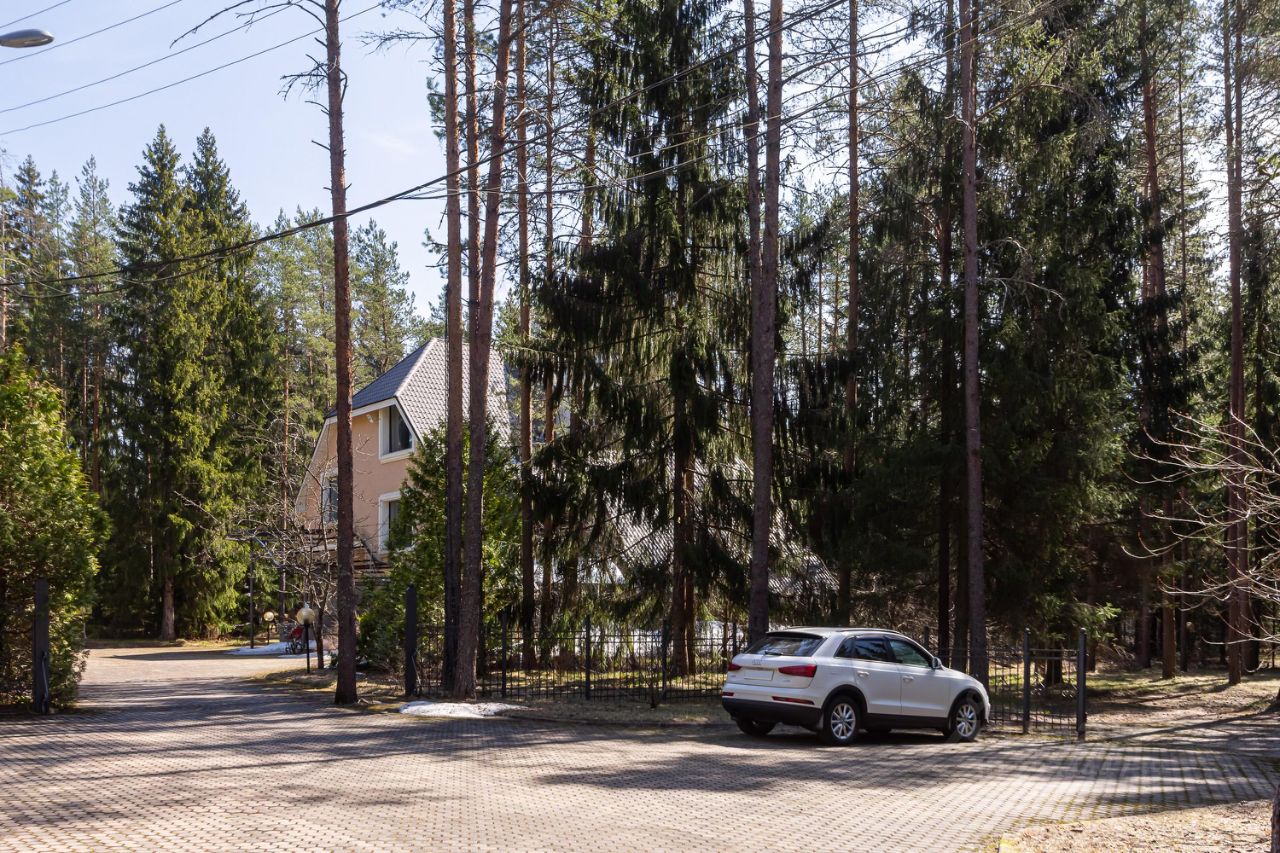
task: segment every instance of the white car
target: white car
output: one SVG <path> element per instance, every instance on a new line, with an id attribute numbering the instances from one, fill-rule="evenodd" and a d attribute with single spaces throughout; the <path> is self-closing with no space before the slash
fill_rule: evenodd
<path id="1" fill-rule="evenodd" d="M 801 627 L 770 632 L 731 661 L 722 693 L 722 704 L 744 733 L 764 737 L 779 723 L 803 726 L 817 732 L 826 743 L 841 745 L 852 743 L 860 731 L 883 732 L 892 729 L 936 729 L 957 740 L 972 741 L 990 718 L 991 707 L 987 692 L 977 679 L 943 666 L 940 660 L 900 632 L 879 629 Z"/>

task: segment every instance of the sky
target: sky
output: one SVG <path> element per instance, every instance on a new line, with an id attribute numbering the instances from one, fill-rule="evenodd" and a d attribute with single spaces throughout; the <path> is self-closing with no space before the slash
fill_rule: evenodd
<path id="1" fill-rule="evenodd" d="M 243 58 L 319 28 L 302 10 L 290 9 L 177 56 L 178 52 L 242 24 L 228 15 L 171 44 L 231 0 L 0 0 L 0 32 L 37 26 L 56 36 L 50 47 L 22 50 L 0 48 L 0 163 L 6 176 L 30 153 L 45 176 L 54 171 L 72 185 L 84 162 L 93 155 L 117 205 L 126 201 L 144 149 L 162 122 L 186 159 L 203 127 L 211 128 L 236 186 L 257 222 L 269 228 L 279 210 L 329 208 L 328 154 L 312 140 L 327 140 L 326 116 L 297 91 L 287 99 L 280 94 L 282 75 L 309 68 L 308 55 L 324 55 L 311 36 L 243 62 Z M 351 208 L 444 175 L 444 154 L 430 126 L 426 100 L 429 51 L 426 44 L 374 52 L 362 42 L 368 34 L 417 24 L 408 14 L 376 8 L 376 0 L 345 0 L 342 63 L 349 79 L 345 104 L 348 204 Z M 353 227 L 373 217 L 399 245 L 401 266 L 409 271 L 417 310 L 424 315 L 438 297 L 441 280 L 423 243 L 424 229 L 443 234 L 443 201 L 400 201 L 352 220 Z M 26 131 L 21 128 L 137 95 L 228 63 L 232 66 L 129 102 Z M 105 78 L 165 56 L 153 66 L 31 107 L 21 105 Z M 116 23 L 120 25 L 98 35 L 88 35 Z"/>

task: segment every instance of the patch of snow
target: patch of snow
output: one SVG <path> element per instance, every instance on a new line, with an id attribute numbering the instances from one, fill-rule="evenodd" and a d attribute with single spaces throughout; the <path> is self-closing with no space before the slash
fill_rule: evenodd
<path id="1" fill-rule="evenodd" d="M 276 642 L 264 645 L 258 645 L 253 648 L 245 646 L 231 650 L 228 654 L 240 656 L 268 656 L 291 657 L 304 657 L 305 653 L 297 655 L 288 654 L 289 644 L 285 642 Z M 315 641 L 311 641 L 312 651 L 316 648 Z"/>
<path id="2" fill-rule="evenodd" d="M 401 706 L 399 713 L 415 716 L 426 717 L 467 719 L 479 719 L 495 716 L 507 711 L 525 709 L 525 706 L 488 702 L 477 703 L 416 701 Z"/>

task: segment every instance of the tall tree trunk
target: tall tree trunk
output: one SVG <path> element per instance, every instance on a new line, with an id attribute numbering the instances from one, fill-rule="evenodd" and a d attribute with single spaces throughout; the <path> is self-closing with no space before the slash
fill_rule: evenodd
<path id="1" fill-rule="evenodd" d="M 940 200 L 938 218 L 940 304 L 944 314 L 939 341 L 939 355 L 942 366 L 939 399 L 940 443 L 944 451 L 939 488 L 937 562 L 937 611 L 938 647 L 946 653 L 942 656 L 949 661 L 954 645 L 951 639 L 951 540 L 955 469 L 951 461 L 954 424 L 953 407 L 955 403 L 956 368 L 952 328 L 953 244 L 953 210 L 954 188 L 949 179 L 955 152 L 952 132 L 944 125 L 945 140 L 943 161 L 947 166 L 939 187 Z M 946 55 L 944 98 L 948 111 L 954 110 L 956 89 L 955 24 L 954 0 L 948 0 L 944 28 L 944 47 Z M 957 600 L 967 596 L 967 589 L 957 586 Z"/>
<path id="2" fill-rule="evenodd" d="M 489 168 L 485 191 L 485 226 L 479 297 L 472 314 L 469 368 L 469 440 L 464 569 L 462 577 L 458 656 L 453 695 L 458 698 L 469 698 L 475 695 L 476 662 L 483 620 L 482 604 L 483 562 L 483 490 L 487 453 L 489 371 L 496 276 L 499 214 L 506 135 L 505 127 L 507 84 L 511 37 L 511 0 L 502 0 L 499 9 L 499 27 L 489 148 Z"/>
<path id="3" fill-rule="evenodd" d="M 962 211 L 964 246 L 964 328 L 963 365 L 966 471 L 966 529 L 970 639 L 970 673 L 985 685 L 988 673 L 985 615 L 985 579 L 983 561 L 983 514 L 979 366 L 979 311 L 976 170 L 976 126 L 977 118 L 976 49 L 977 29 L 972 0 L 960 0 L 962 131 Z"/>
<path id="4" fill-rule="evenodd" d="M 1151 652 L 1151 620 L 1150 597 L 1150 582 L 1146 574 L 1146 568 L 1142 567 L 1143 576 L 1140 581 L 1138 614 L 1136 619 L 1135 658 L 1136 669 L 1145 670 L 1150 666 Z"/>
<path id="5" fill-rule="evenodd" d="M 93 360 L 92 430 L 90 435 L 91 457 L 89 472 L 91 488 L 96 495 L 102 495 L 101 461 L 102 383 L 105 370 L 105 345 L 102 332 L 102 305 L 100 299 L 101 280 L 95 278 L 92 283 L 94 298 L 94 333 L 97 338 L 95 342 Z M 0 278 L 3 278 L 3 266 L 0 262 Z"/>
<path id="6" fill-rule="evenodd" d="M 558 21 L 556 7 L 552 5 L 547 9 L 546 70 L 543 112 L 545 153 L 544 164 L 544 209 L 543 270 L 544 282 L 549 285 L 555 275 L 554 254 L 555 220 L 554 190 L 556 129 L 554 120 L 556 87 Z M 543 569 L 542 610 L 542 624 L 545 630 L 550 627 L 555 610 L 554 581 L 554 569 L 551 556 L 553 548 L 544 548 L 547 558 Z M 543 444 L 548 444 L 554 440 L 556 427 L 556 404 L 553 378 L 548 374 L 543 383 Z M 553 542 L 555 522 L 552 517 L 543 519 L 543 538 L 546 543 Z M 562 608 L 564 603 L 562 594 L 560 603 Z"/>
<path id="7" fill-rule="evenodd" d="M 462 385 L 462 278 L 461 163 L 457 81 L 457 25 L 455 0 L 443 0 L 444 84 L 447 190 L 446 208 L 447 236 L 446 323 L 447 368 L 445 545 L 444 564 L 444 649 L 442 673 L 443 688 L 452 691 L 457 657 L 457 632 L 460 598 L 463 496 Z"/>
<path id="8" fill-rule="evenodd" d="M 766 123 L 763 238 L 759 278 L 752 295 L 752 396 L 751 415 L 753 458 L 753 529 L 750 573 L 749 630 L 752 639 L 760 638 L 769 628 L 769 548 L 772 523 L 772 477 L 773 389 L 776 341 L 775 322 L 779 259 L 779 217 L 780 213 L 782 80 L 782 0 L 771 0 L 769 23 L 768 93 Z"/>
<path id="9" fill-rule="evenodd" d="M 1224 122 L 1227 162 L 1228 229 L 1230 301 L 1230 369 L 1229 430 L 1232 460 L 1237 466 L 1243 462 L 1244 387 L 1241 282 L 1242 245 L 1241 150 L 1240 68 L 1242 13 L 1238 2 L 1224 0 L 1222 19 L 1224 95 Z M 1227 663 L 1229 684 L 1238 684 L 1242 679 L 1244 628 L 1244 592 L 1238 585 L 1248 570 L 1246 511 L 1243 484 L 1238 474 L 1233 474 L 1228 489 L 1228 503 L 1233 521 L 1228 537 L 1228 561 L 1231 584 L 1227 624 Z"/>
<path id="10" fill-rule="evenodd" d="M 9 296 L 7 261 L 7 255 L 4 249 L 0 248 L 0 353 L 7 351 L 8 347 Z M 4 209 L 0 206 L 0 247 L 7 245 L 9 241 L 8 220 Z"/>
<path id="11" fill-rule="evenodd" d="M 742 128 L 746 141 L 746 224 L 749 233 L 746 242 L 746 281 L 751 298 L 751 310 L 753 314 L 753 337 L 756 295 L 762 287 L 762 273 L 760 269 L 760 73 L 755 61 L 755 0 L 742 0 L 742 21 L 745 31 L 745 39 L 742 48 L 742 66 L 746 74 L 746 127 Z M 755 515 L 751 521 L 751 574 L 754 602 L 755 557 Z M 750 453 L 755 461 L 754 417 Z M 751 405 L 755 406 L 755 388 L 753 383 Z M 765 540 L 765 560 L 768 560 L 768 540 Z M 751 369 L 755 370 L 754 348 Z M 763 623 L 768 626 L 768 615 Z"/>
<path id="12" fill-rule="evenodd" d="M 848 44 L 850 60 L 849 71 L 847 144 L 848 148 L 848 203 L 847 222 L 848 282 L 846 318 L 846 352 L 850 367 L 845 392 L 849 432 L 843 460 L 850 490 L 856 470 L 856 447 L 858 424 L 858 333 L 860 288 L 859 271 L 860 239 L 860 133 L 859 110 L 859 43 L 858 0 L 849 0 L 849 23 Z M 848 625 L 853 567 L 849 556 L 841 561 L 837 583 L 837 622 Z"/>
<path id="13" fill-rule="evenodd" d="M 691 511 L 687 485 L 686 472 L 690 465 L 690 459 L 682 451 L 677 451 L 672 481 L 673 532 L 671 589 L 669 619 L 671 646 L 670 668 L 674 675 L 685 675 L 688 670 L 686 635 L 687 629 L 687 616 L 685 602 L 686 561 L 690 546 L 687 536 L 690 526 L 687 522 Z M 674 403 L 677 411 L 677 418 L 683 419 L 679 412 L 684 403 L 677 391 Z"/>
<path id="14" fill-rule="evenodd" d="M 526 0 L 516 0 L 515 9 L 516 42 L 515 76 L 517 213 L 518 227 L 519 329 L 521 341 L 527 348 L 530 340 L 531 307 L 529 255 L 529 205 L 527 131 L 527 109 L 525 76 L 527 63 Z M 527 669 L 535 664 L 533 641 L 536 591 L 533 546 L 533 508 L 530 490 L 532 482 L 532 389 L 527 367 L 521 369 L 519 383 L 519 455 L 521 466 L 521 490 L 520 503 L 521 537 L 520 541 L 521 595 L 520 621 L 522 658 Z"/>
<path id="15" fill-rule="evenodd" d="M 162 581 L 162 593 L 161 624 L 158 638 L 162 641 L 170 642 L 176 640 L 176 630 L 174 596 L 174 582 L 171 575 L 167 575 Z"/>
<path id="16" fill-rule="evenodd" d="M 327 112 L 329 124 L 330 175 L 334 247 L 335 333 L 338 502 L 337 581 L 338 655 L 335 703 L 341 705 L 357 702 L 356 665 L 356 609 L 353 564 L 354 529 L 353 522 L 353 455 L 351 421 L 351 330 L 343 111 L 344 81 L 340 65 L 339 0 L 325 0 L 326 31 Z"/>

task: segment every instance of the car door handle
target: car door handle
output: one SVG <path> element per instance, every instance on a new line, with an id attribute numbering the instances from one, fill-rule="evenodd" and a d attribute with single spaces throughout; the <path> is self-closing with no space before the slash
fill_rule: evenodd
<path id="1" fill-rule="evenodd" d="M 857 673 L 859 677 L 866 677 L 870 675 L 869 671 L 859 670 L 858 669 Z"/>
<path id="2" fill-rule="evenodd" d="M 906 675 L 904 676 L 903 677 L 903 681 L 909 682 L 914 680 L 914 676 Z"/>

